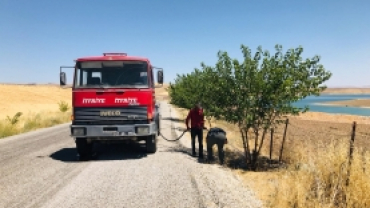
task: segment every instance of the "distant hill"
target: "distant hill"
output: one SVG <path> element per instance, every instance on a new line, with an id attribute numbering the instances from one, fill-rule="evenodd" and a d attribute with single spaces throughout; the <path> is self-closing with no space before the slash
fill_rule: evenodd
<path id="1" fill-rule="evenodd" d="M 370 94 L 370 87 L 354 88 L 350 88 L 339 87 L 335 88 L 328 88 L 322 93 L 325 94 Z"/>

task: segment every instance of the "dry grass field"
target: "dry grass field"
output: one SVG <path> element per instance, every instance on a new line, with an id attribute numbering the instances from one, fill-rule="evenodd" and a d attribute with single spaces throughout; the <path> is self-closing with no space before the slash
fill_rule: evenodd
<path id="1" fill-rule="evenodd" d="M 45 111 L 58 111 L 58 101 L 65 101 L 71 104 L 72 95 L 70 88 L 66 89 L 63 89 L 58 86 L 50 85 L 8 85 L 0 84 L 0 118 L 4 118 L 9 115 L 12 116 L 16 113 L 20 111 L 25 114 L 33 112 L 33 113 L 37 113 Z"/>
<path id="2" fill-rule="evenodd" d="M 61 101 L 67 102 L 71 107 L 71 89 L 62 89 L 58 86 L 54 85 L 26 85 L 0 84 L 0 138 L 26 132 L 37 129 L 51 126 L 70 121 L 70 111 L 64 112 L 60 112 L 58 103 Z M 17 112 L 21 112 L 23 114 L 19 117 L 19 121 L 13 124 L 7 119 L 8 115 L 11 120 Z"/>

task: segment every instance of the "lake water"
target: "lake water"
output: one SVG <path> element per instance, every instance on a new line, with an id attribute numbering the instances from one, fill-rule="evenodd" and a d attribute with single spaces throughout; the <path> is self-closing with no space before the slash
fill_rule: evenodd
<path id="1" fill-rule="evenodd" d="M 337 106 L 331 106 L 315 105 L 315 103 L 321 103 L 335 101 L 349 100 L 356 99 L 370 99 L 370 94 L 353 94 L 343 95 L 345 94 L 337 95 L 331 95 L 323 94 L 317 97 L 315 96 L 306 97 L 304 100 L 299 101 L 294 105 L 298 107 L 303 107 L 307 104 L 310 108 L 309 112 L 323 112 L 327 113 L 344 114 L 356 115 L 365 116 L 370 116 L 370 108 L 345 107 Z"/>

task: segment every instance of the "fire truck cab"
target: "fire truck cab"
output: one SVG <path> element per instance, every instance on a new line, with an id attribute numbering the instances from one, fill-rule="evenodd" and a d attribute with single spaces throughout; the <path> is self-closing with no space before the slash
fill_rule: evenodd
<path id="1" fill-rule="evenodd" d="M 60 66 L 60 86 L 67 86 L 66 73 L 61 70 L 64 68 L 73 68 L 74 72 L 72 88 L 72 106 L 73 108 L 71 117 L 72 123 L 70 126 L 71 135 L 75 140 L 77 151 L 81 158 L 88 158 L 90 157 L 94 142 L 115 142 L 134 141 L 136 142 L 144 140 L 146 143 L 146 151 L 149 153 L 155 153 L 157 149 L 157 137 L 160 132 L 160 114 L 158 106 L 156 105 L 155 92 L 154 70 L 158 68 L 157 75 L 157 84 L 163 84 L 163 69 L 154 67 L 147 58 L 130 56 L 125 53 L 103 53 L 103 56 L 87 57 L 78 58 L 75 62 L 75 66 L 69 67 Z"/>

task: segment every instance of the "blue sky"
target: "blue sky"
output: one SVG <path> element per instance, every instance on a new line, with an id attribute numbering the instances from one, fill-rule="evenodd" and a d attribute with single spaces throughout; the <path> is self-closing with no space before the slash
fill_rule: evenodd
<path id="1" fill-rule="evenodd" d="M 232 57 L 241 59 L 240 45 L 245 44 L 254 51 L 259 45 L 273 52 L 275 44 L 283 44 L 284 50 L 302 45 L 304 49 L 303 58 L 310 57 L 317 54 L 322 57 L 321 62 L 325 68 L 333 73 L 333 77 L 326 84 L 330 86 L 370 86 L 370 4 L 370 0 L 356 1 L 332 0 L 320 1 L 316 0 L 304 1 L 291 0 L 281 1 L 268 0 L 262 1 L 222 0 L 137 0 L 133 1 L 123 0 L 67 0 L 59 1 L 37 0 L 0 0 L 0 82 L 37 83 L 59 82 L 59 65 L 73 65 L 75 59 L 82 56 L 99 55 L 105 52 L 126 52 L 131 55 L 148 57 L 155 66 L 163 67 L 165 71 L 165 81 L 173 81 L 177 73 L 187 73 L 200 66 L 201 61 L 213 66 L 217 59 L 216 55 L 219 50 L 227 51 Z M 72 71 L 67 71 L 70 82 Z"/>

